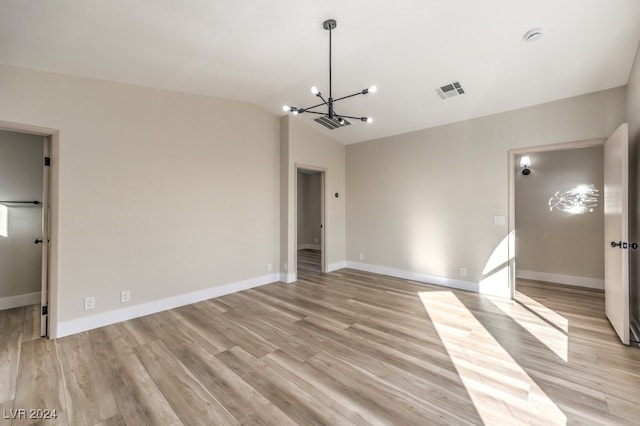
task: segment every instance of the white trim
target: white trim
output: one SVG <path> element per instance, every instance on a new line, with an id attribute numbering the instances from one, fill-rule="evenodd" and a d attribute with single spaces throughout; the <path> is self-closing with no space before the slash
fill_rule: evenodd
<path id="1" fill-rule="evenodd" d="M 299 243 L 297 249 L 300 250 L 310 249 L 311 250 L 321 250 L 321 246 L 320 244 L 304 243 Z"/>
<path id="2" fill-rule="evenodd" d="M 17 307 L 28 306 L 41 303 L 41 293 L 39 292 L 34 293 L 12 296 L 8 297 L 0 298 L 0 310 L 12 309 Z"/>
<path id="3" fill-rule="evenodd" d="M 354 269 L 405 279 L 452 288 L 474 292 L 479 292 L 479 283 L 470 281 L 466 281 L 437 276 L 402 270 L 389 267 L 374 265 L 350 261 L 346 261 L 346 267 Z"/>
<path id="4" fill-rule="evenodd" d="M 337 262 L 329 264 L 327 272 L 332 272 L 341 269 L 346 268 L 347 262 L 345 261 L 339 261 L 341 262 Z"/>
<path id="5" fill-rule="evenodd" d="M 522 270 L 516 270 L 516 278 L 526 279 L 568 285 L 595 289 L 604 290 L 604 279 L 597 279 L 585 277 L 548 273 Z"/>
<path id="6" fill-rule="evenodd" d="M 288 283 L 292 283 L 296 281 L 297 279 L 297 274 L 295 273 L 280 273 L 279 277 L 279 281 L 281 282 Z"/>
<path id="7" fill-rule="evenodd" d="M 278 280 L 278 274 L 271 274 L 251 279 L 192 292 L 128 307 L 79 318 L 58 323 L 57 332 L 57 338 L 66 336 L 151 314 L 229 294 L 272 283 Z"/>

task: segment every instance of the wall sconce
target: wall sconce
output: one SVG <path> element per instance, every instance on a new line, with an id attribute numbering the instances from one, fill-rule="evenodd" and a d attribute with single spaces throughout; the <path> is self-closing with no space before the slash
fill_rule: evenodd
<path id="1" fill-rule="evenodd" d="M 532 172 L 529 168 L 531 165 L 530 157 L 528 156 L 522 156 L 520 160 L 520 167 L 522 167 L 523 168 L 522 173 L 524 176 L 528 175 Z"/>

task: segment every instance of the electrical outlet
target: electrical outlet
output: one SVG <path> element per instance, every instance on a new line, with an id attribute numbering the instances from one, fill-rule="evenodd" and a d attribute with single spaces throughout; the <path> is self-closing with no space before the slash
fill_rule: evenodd
<path id="1" fill-rule="evenodd" d="M 121 303 L 125 303 L 130 301 L 130 290 L 125 290 L 121 291 Z"/>
<path id="2" fill-rule="evenodd" d="M 271 272 L 272 270 L 272 265 L 273 264 L 269 263 L 267 265 L 267 272 Z"/>
<path id="3" fill-rule="evenodd" d="M 364 255 L 365 254 L 361 253 L 359 255 L 359 260 L 362 261 L 364 260 Z"/>
<path id="4" fill-rule="evenodd" d="M 462 277 L 466 277 L 467 275 L 467 269 L 465 267 L 461 267 L 459 271 L 459 275 Z"/>
<path id="5" fill-rule="evenodd" d="M 85 297 L 84 302 L 84 310 L 91 310 L 95 308 L 95 297 L 91 296 L 89 297 Z"/>

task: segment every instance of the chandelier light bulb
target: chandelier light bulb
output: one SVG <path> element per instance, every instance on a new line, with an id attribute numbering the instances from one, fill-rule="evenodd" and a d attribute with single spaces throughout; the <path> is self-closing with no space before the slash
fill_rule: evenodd
<path id="1" fill-rule="evenodd" d="M 377 86 L 373 85 L 369 88 L 369 93 L 375 93 L 377 90 Z"/>
<path id="2" fill-rule="evenodd" d="M 299 111 L 298 113 L 298 110 L 293 110 L 293 115 L 298 115 Z"/>
<path id="3" fill-rule="evenodd" d="M 317 95 L 319 94 L 319 90 L 316 86 L 312 86 L 311 91 L 311 92 L 313 95 Z"/>
<path id="4" fill-rule="evenodd" d="M 290 112 L 291 110 L 290 106 L 286 105 L 285 106 L 284 104 L 282 108 L 284 112 Z"/>
<path id="5" fill-rule="evenodd" d="M 373 118 L 372 117 L 368 117 L 366 120 L 367 123 L 370 124 L 373 122 Z"/>

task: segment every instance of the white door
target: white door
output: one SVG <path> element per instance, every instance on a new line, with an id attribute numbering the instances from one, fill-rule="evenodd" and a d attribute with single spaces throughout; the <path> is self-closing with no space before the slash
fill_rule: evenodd
<path id="1" fill-rule="evenodd" d="M 605 296 L 606 314 L 613 327 L 623 343 L 628 345 L 630 341 L 629 304 L 629 264 L 628 231 L 628 124 L 624 123 L 604 142 L 604 203 L 605 225 Z"/>

